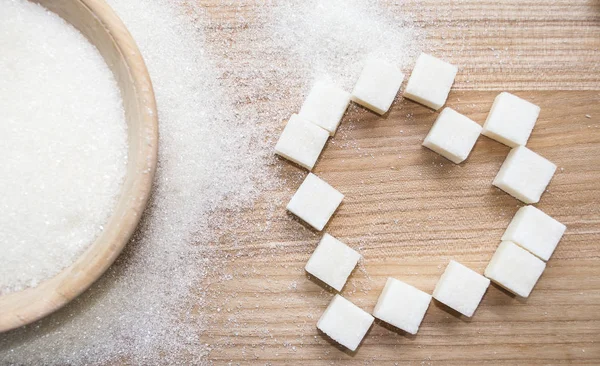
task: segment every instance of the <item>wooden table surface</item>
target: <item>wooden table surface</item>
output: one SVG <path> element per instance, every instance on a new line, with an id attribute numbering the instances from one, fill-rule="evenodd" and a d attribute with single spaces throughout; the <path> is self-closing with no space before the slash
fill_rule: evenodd
<path id="1" fill-rule="evenodd" d="M 356 353 L 348 352 L 317 331 L 315 325 L 334 293 L 306 275 L 303 268 L 321 236 L 286 212 L 284 206 L 307 173 L 281 159 L 275 162 L 282 185 L 270 191 L 245 214 L 244 230 L 227 234 L 209 246 L 223 256 L 197 291 L 205 301 L 195 307 L 202 344 L 209 348 L 205 359 L 216 364 L 330 365 L 395 364 L 472 365 L 588 364 L 600 366 L 600 1 L 486 0 L 382 0 L 380 6 L 414 15 L 414 22 L 427 33 L 423 48 L 459 66 L 459 74 L 446 104 L 482 124 L 498 91 L 510 91 L 541 106 L 541 114 L 527 146 L 557 164 L 558 171 L 537 206 L 569 227 L 531 296 L 524 301 L 491 284 L 473 318 L 466 319 L 433 300 L 416 337 L 376 321 Z M 351 107 L 335 137 L 329 142 L 313 171 L 345 194 L 345 200 L 325 230 L 360 251 L 365 259 L 351 276 L 341 294 L 371 313 L 388 275 L 431 293 L 450 258 L 482 272 L 500 241 L 501 234 L 522 203 L 490 185 L 510 149 L 482 135 L 466 163 L 455 165 L 420 145 L 438 114 L 400 97 L 383 119 L 360 107 Z M 240 1 L 198 0 L 211 20 L 206 31 L 209 44 L 221 41 L 236 43 L 261 26 L 253 15 L 259 6 L 270 6 L 274 1 L 244 0 Z M 257 92 L 245 89 L 243 65 L 222 77 L 239 78 L 240 96 Z M 84 299 L 56 314 L 49 327 L 84 307 Z M 226 55 L 230 60 L 261 56 L 256 52 L 246 54 L 239 44 Z M 257 99 L 255 108 L 269 109 L 267 98 Z M 88 291 L 106 291 L 106 286 L 97 286 Z"/>
<path id="2" fill-rule="evenodd" d="M 569 227 L 536 288 L 527 300 L 519 299 L 492 284 L 473 318 L 467 320 L 434 300 L 427 313 L 417 336 L 411 336 L 376 321 L 356 353 L 347 352 L 316 330 L 316 322 L 334 294 L 305 274 L 303 267 L 321 236 L 285 212 L 285 204 L 306 173 L 281 159 L 283 188 L 268 193 L 281 201 L 275 212 L 266 212 L 269 206 L 259 202 L 247 218 L 255 227 L 234 244 L 225 237 L 217 247 L 238 258 L 221 272 L 233 275 L 234 281 L 209 281 L 209 304 L 201 311 L 212 312 L 203 340 L 212 349 L 208 357 L 216 363 L 267 364 L 458 364 L 600 364 L 600 1 L 435 1 L 423 0 L 399 5 L 392 1 L 383 2 L 392 12 L 411 11 L 428 35 L 424 45 L 461 68 L 447 105 L 483 124 L 498 90 L 508 90 L 541 106 L 540 117 L 527 146 L 556 163 L 560 168 L 537 206 Z M 341 294 L 370 312 L 389 275 L 431 292 L 449 259 L 455 259 L 482 273 L 508 223 L 522 203 L 490 185 L 509 148 L 482 136 L 465 164 L 455 165 L 420 145 L 438 114 L 401 98 L 382 119 L 361 108 L 351 108 L 336 136 L 327 145 L 314 171 L 347 196 L 325 230 L 361 252 L 365 261 L 353 273 Z M 222 2 L 202 2 L 218 23 L 222 20 Z M 246 21 L 254 6 L 245 4 Z"/>

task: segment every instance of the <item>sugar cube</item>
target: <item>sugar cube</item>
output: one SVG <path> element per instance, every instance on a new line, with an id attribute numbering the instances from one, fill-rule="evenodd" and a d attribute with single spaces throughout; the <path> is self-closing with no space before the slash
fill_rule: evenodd
<path id="1" fill-rule="evenodd" d="M 416 334 L 427 310 L 431 300 L 432 296 L 412 286 L 393 278 L 388 278 L 384 288 L 380 296 L 373 312 L 375 317 L 411 334 Z"/>
<path id="2" fill-rule="evenodd" d="M 318 322 L 317 327 L 333 340 L 351 350 L 355 351 L 374 321 L 372 316 L 340 295 L 335 296 L 323 314 Z"/>
<path id="3" fill-rule="evenodd" d="M 438 282 L 434 290 L 433 297 L 444 304 L 468 317 L 473 315 L 489 285 L 490 281 L 482 275 L 455 261 L 451 260 L 442 276 Z"/>
<path id="4" fill-rule="evenodd" d="M 545 190 L 556 170 L 556 165 L 539 155 L 530 150 L 524 146 L 518 146 L 510 151 L 494 180 L 493 185 L 503 190 L 514 197 L 528 204 L 539 202 L 541 196 Z"/>
<path id="5" fill-rule="evenodd" d="M 453 162 L 459 164 L 467 158 L 479 136 L 481 131 L 481 126 L 467 117 L 457 112 L 450 108 L 445 108 L 439 115 L 425 139 L 423 145 Z"/>
<path id="6" fill-rule="evenodd" d="M 328 131 L 294 114 L 288 122 L 275 147 L 275 153 L 311 171 L 316 162 L 329 136 Z"/>
<path id="7" fill-rule="evenodd" d="M 317 82 L 312 88 L 301 108 L 299 114 L 301 117 L 319 126 L 328 131 L 331 136 L 334 135 L 349 104 L 350 100 L 350 94 L 335 85 L 325 82 Z"/>
<path id="8" fill-rule="evenodd" d="M 300 218 L 319 231 L 323 229 L 345 196 L 314 174 L 309 173 L 301 185 L 288 204 L 286 209 Z"/>
<path id="9" fill-rule="evenodd" d="M 349 275 L 353 270 L 361 256 L 360 254 L 342 242 L 330 235 L 326 233 L 313 253 L 306 265 L 305 270 L 336 290 L 341 291 L 345 284 Z"/>
<path id="10" fill-rule="evenodd" d="M 507 92 L 502 92 L 496 97 L 483 127 L 482 134 L 502 143 L 510 147 L 514 147 L 526 144 L 535 124 L 540 112 L 540 108 L 536 105 Z"/>
<path id="11" fill-rule="evenodd" d="M 370 60 L 367 61 L 355 86 L 351 97 L 353 101 L 381 115 L 388 111 L 398 92 L 404 78 L 404 74 L 395 66 L 381 60 Z"/>
<path id="12" fill-rule="evenodd" d="M 506 230 L 501 239 L 505 241 L 511 241 L 526 249 L 543 260 L 548 261 L 562 237 L 566 229 L 566 226 L 537 208 L 532 206 L 524 206 L 518 210 Z"/>
<path id="13" fill-rule="evenodd" d="M 453 83 L 458 70 L 456 66 L 424 53 L 421 53 L 417 60 L 415 66 L 409 79 L 403 96 L 435 110 L 440 109 L 445 103 Z"/>
<path id="14" fill-rule="evenodd" d="M 485 276 L 504 288 L 513 293 L 522 297 L 528 297 L 544 270 L 546 266 L 544 262 L 526 250 L 509 241 L 502 241 L 489 263 L 485 271 Z"/>

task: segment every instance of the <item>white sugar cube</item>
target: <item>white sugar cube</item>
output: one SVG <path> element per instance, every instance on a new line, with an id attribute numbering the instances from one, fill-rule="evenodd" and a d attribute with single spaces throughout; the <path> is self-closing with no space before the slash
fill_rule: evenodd
<path id="1" fill-rule="evenodd" d="M 510 147 L 514 147 L 526 144 L 536 122 L 540 112 L 540 107 L 516 96 L 506 92 L 502 92 L 496 97 L 483 127 L 482 134 L 502 143 Z"/>
<path id="2" fill-rule="evenodd" d="M 374 321 L 373 316 L 358 307 L 351 302 L 339 295 L 335 296 L 323 314 L 318 322 L 317 327 L 335 341 L 349 349 L 355 351 Z"/>
<path id="3" fill-rule="evenodd" d="M 313 174 L 309 173 L 288 204 L 286 209 L 294 214 L 319 231 L 323 229 L 345 196 L 324 181 Z"/>
<path id="4" fill-rule="evenodd" d="M 552 178 L 556 170 L 556 165 L 546 159 L 523 146 L 518 146 L 510 151 L 494 180 L 492 184 L 518 199 L 526 203 L 535 203 L 539 201 L 541 196 Z"/>
<path id="5" fill-rule="evenodd" d="M 299 115 L 303 118 L 319 126 L 328 131 L 331 136 L 334 135 L 349 104 L 350 100 L 350 94 L 338 87 L 332 84 L 324 82 L 316 82 L 303 104 L 300 110 Z"/>
<path id="6" fill-rule="evenodd" d="M 443 156 L 456 164 L 460 163 L 466 159 L 470 153 L 481 132 L 481 126 L 467 117 L 457 112 L 450 108 L 445 108 L 440 114 L 423 142 L 424 146 Z"/>
<path id="7" fill-rule="evenodd" d="M 444 304 L 468 317 L 473 315 L 489 285 L 490 281 L 482 275 L 455 261 L 451 260 L 442 276 L 438 282 L 434 290 L 433 297 Z"/>
<path id="8" fill-rule="evenodd" d="M 288 122 L 275 147 L 275 153 L 311 171 L 316 162 L 329 136 L 328 131 L 294 114 Z"/>
<path id="9" fill-rule="evenodd" d="M 545 261 L 549 260 L 566 229 L 566 226 L 535 207 L 531 206 L 524 206 L 518 210 L 506 230 L 501 239 L 505 241 L 511 241 L 519 245 Z"/>
<path id="10" fill-rule="evenodd" d="M 393 278 L 388 278 L 385 286 L 380 296 L 373 312 L 375 317 L 411 334 L 416 334 L 427 310 L 431 300 L 432 296 L 412 286 Z"/>
<path id="11" fill-rule="evenodd" d="M 305 270 L 336 290 L 341 291 L 345 284 L 350 274 L 353 270 L 361 256 L 360 254 L 342 242 L 330 235 L 326 233 L 313 253 L 306 265 Z"/>
<path id="12" fill-rule="evenodd" d="M 522 297 L 528 297 L 544 270 L 546 266 L 544 262 L 526 250 L 509 241 L 502 241 L 489 263 L 485 271 L 485 276 L 504 288 L 513 293 Z"/>
<path id="13" fill-rule="evenodd" d="M 418 58 L 408 82 L 403 96 L 435 110 L 440 109 L 445 103 L 453 83 L 458 70 L 456 66 L 424 53 L 422 53 Z"/>
<path id="14" fill-rule="evenodd" d="M 404 78 L 404 74 L 395 66 L 381 60 L 370 60 L 367 61 L 355 86 L 351 97 L 353 101 L 381 115 L 388 111 L 398 92 Z"/>

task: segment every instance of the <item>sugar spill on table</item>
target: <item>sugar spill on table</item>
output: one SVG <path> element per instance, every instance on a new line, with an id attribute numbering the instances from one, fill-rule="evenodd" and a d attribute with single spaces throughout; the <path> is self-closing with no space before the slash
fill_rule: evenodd
<path id="1" fill-rule="evenodd" d="M 314 8 L 317 2 L 279 3 L 261 7 L 237 7 L 234 16 L 221 16 L 212 9 L 190 1 L 110 0 L 110 4 L 121 17 L 135 38 L 147 63 L 156 91 L 160 125 L 160 157 L 153 198 L 137 233 L 117 262 L 96 285 L 63 311 L 40 322 L 0 337 L 1 361 L 72 363 L 134 362 L 141 363 L 206 362 L 211 349 L 231 345 L 231 339 L 210 339 L 210 343 L 200 342 L 202 331 L 212 319 L 211 309 L 228 315 L 230 327 L 235 327 L 244 320 L 237 316 L 235 306 L 219 304 L 219 284 L 247 276 L 254 268 L 231 265 L 241 256 L 276 257 L 281 250 L 293 250 L 283 246 L 246 250 L 243 244 L 253 240 L 244 236 L 253 232 L 244 216 L 256 203 L 267 214 L 260 231 L 270 232 L 269 217 L 283 214 L 281 195 L 270 197 L 269 193 L 284 183 L 278 171 L 284 162 L 272 156 L 272 148 L 283 124 L 292 113 L 297 112 L 315 78 L 326 77 L 349 89 L 360 71 L 361 63 L 368 57 L 387 57 L 401 66 L 417 53 L 421 32 L 410 24 L 410 18 L 386 14 L 377 7 L 377 2 L 337 1 Z M 296 174 L 285 176 L 299 185 L 306 173 L 298 169 Z M 256 331 L 259 337 L 269 338 L 269 329 L 261 328 Z M 361 32 L 345 32 L 348 26 L 358 27 Z M 259 27 L 248 27 L 249 22 L 258 23 Z M 306 229 L 302 235 L 315 236 Z"/>
<path id="2" fill-rule="evenodd" d="M 294 69 L 303 74 L 303 78 L 328 78 L 348 91 L 351 91 L 367 59 L 372 58 L 379 58 L 407 70 L 419 53 L 421 44 L 424 38 L 424 32 L 414 25 L 411 15 L 407 13 L 393 13 L 379 6 L 379 1 L 334 0 L 328 1 L 309 0 L 300 2 L 282 2 L 273 8 L 266 27 L 271 33 L 275 48 L 284 54 L 291 56 L 290 62 L 296 65 Z"/>
<path id="3" fill-rule="evenodd" d="M 120 93 L 116 81 L 97 49 L 74 28 L 59 17 L 40 6 L 25 0 L 0 0 L 0 122 L 0 193 L 0 295 L 35 286 L 72 264 L 101 232 L 115 204 L 125 175 L 127 160 L 127 127 Z"/>

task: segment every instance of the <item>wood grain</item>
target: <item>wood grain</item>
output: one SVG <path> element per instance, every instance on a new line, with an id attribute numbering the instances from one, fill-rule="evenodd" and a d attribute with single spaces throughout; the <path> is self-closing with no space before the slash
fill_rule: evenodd
<path id="1" fill-rule="evenodd" d="M 539 104 L 543 109 L 528 146 L 560 166 L 538 207 L 565 223 L 569 228 L 530 298 L 523 301 L 492 285 L 472 319 L 465 319 L 435 301 L 430 307 L 418 334 L 412 337 L 376 321 L 356 354 L 347 352 L 316 331 L 316 322 L 334 294 L 304 273 L 303 267 L 321 237 L 285 211 L 285 205 L 307 173 L 283 160 L 278 160 L 282 187 L 269 191 L 244 216 L 246 223 L 234 234 L 226 233 L 206 251 L 219 253 L 224 260 L 215 259 L 213 272 L 198 288 L 204 303 L 195 304 L 195 314 L 209 323 L 197 323 L 202 344 L 210 348 L 206 359 L 214 364 L 345 365 L 383 364 L 460 365 L 600 364 L 600 141 L 600 1 L 571 1 L 383 0 L 379 3 L 394 13 L 413 13 L 415 24 L 428 33 L 423 48 L 460 66 L 460 71 L 447 104 L 482 124 L 498 90 L 506 90 Z M 420 145 L 437 114 L 400 97 L 389 114 L 381 118 L 357 106 L 350 109 L 337 135 L 329 142 L 314 171 L 346 195 L 344 202 L 325 230 L 360 251 L 366 260 L 353 272 L 342 294 L 369 312 L 389 275 L 431 292 L 451 257 L 481 272 L 493 253 L 508 222 L 522 204 L 490 185 L 509 148 L 482 136 L 465 164 L 455 165 Z M 251 41 L 239 47 L 241 40 L 265 41 L 256 30 L 262 26 L 256 14 L 274 3 L 255 0 L 198 0 L 210 21 L 205 32 L 209 44 L 238 44 L 225 55 L 229 61 L 260 57 Z M 109 285 L 93 288 L 94 294 L 52 316 L 52 321 L 15 336 L 15 342 L 24 344 L 78 313 L 111 290 Z M 221 77 L 236 79 L 240 98 L 258 92 L 247 88 L 254 73 L 244 73 L 246 64 L 230 63 L 232 70 Z M 269 110 L 268 98 L 253 98 L 257 110 Z M 180 357 L 183 364 L 190 360 L 183 353 Z M 114 363 L 127 363 L 125 355 Z M 279 202 L 274 210 L 271 201 Z"/>
<path id="2" fill-rule="evenodd" d="M 281 159 L 283 188 L 266 193 L 281 204 L 271 213 L 268 202 L 258 202 L 248 217 L 247 231 L 238 233 L 235 240 L 225 236 L 215 247 L 236 260 L 218 271 L 223 277 L 207 279 L 209 302 L 197 311 L 211 314 L 201 341 L 211 347 L 208 358 L 216 364 L 434 364 L 438 365 L 579 364 L 600 364 L 600 163 L 600 2 L 596 1 L 382 1 L 393 12 L 411 12 L 428 35 L 425 48 L 461 67 L 447 105 L 483 124 L 498 90 L 508 90 L 541 106 L 542 111 L 528 146 L 560 166 L 538 207 L 567 225 L 568 230 L 530 298 L 522 300 L 493 285 L 489 289 L 473 319 L 466 319 L 439 303 L 433 301 L 417 336 L 411 336 L 377 321 L 356 353 L 348 352 L 317 331 L 315 324 L 334 294 L 302 269 L 321 236 L 285 211 L 285 205 L 306 173 Z M 351 107 L 335 137 L 330 141 L 313 171 L 346 195 L 344 202 L 325 230 L 360 251 L 366 259 L 353 273 L 342 294 L 370 313 L 389 275 L 431 292 L 449 259 L 455 259 L 482 273 L 509 221 L 522 203 L 490 185 L 509 148 L 482 136 L 465 164 L 455 165 L 420 145 L 438 114 L 400 97 L 383 119 L 359 107 Z M 218 1 L 200 1 L 218 25 L 226 19 L 237 32 L 252 32 L 256 3 L 248 1 L 229 7 Z M 211 35 L 216 42 L 222 36 L 216 26 Z"/>
<path id="3" fill-rule="evenodd" d="M 432 303 L 418 334 L 413 337 L 377 321 L 356 353 L 348 353 L 318 332 L 314 325 L 334 294 L 304 273 L 303 266 L 318 242 L 319 235 L 285 212 L 285 204 L 301 178 L 299 169 L 283 161 L 287 189 L 269 193 L 280 197 L 282 204 L 269 220 L 271 227 L 266 231 L 260 230 L 266 219 L 255 211 L 248 219 L 257 230 L 247 235 L 254 241 L 231 246 L 224 240 L 221 250 L 234 256 L 243 247 L 246 255 L 238 259 L 226 270 L 235 280 L 212 283 L 215 308 L 203 309 L 212 313 L 214 321 L 202 340 L 214 347 L 210 357 L 218 363 L 231 360 L 247 364 L 254 359 L 256 363 L 293 364 L 301 361 L 311 364 L 327 364 L 331 361 L 347 364 L 379 363 L 486 364 L 512 364 L 599 363 L 600 358 L 600 259 L 598 248 L 600 229 L 600 124 L 596 116 L 600 116 L 600 93 L 586 91 L 524 91 L 515 94 L 540 104 L 542 111 L 528 146 L 557 164 L 559 169 L 538 207 L 567 225 L 568 229 L 537 286 L 527 300 L 517 298 L 496 286 L 491 286 L 473 318 L 466 319 L 438 302 Z M 326 149 L 314 171 L 346 195 L 346 199 L 325 230 L 360 251 L 365 258 L 361 268 L 354 271 L 342 294 L 366 310 L 371 312 L 388 275 L 431 292 L 449 259 L 453 258 L 480 272 L 485 268 L 511 218 L 522 204 L 490 184 L 508 152 L 508 147 L 482 136 L 466 162 L 457 166 L 420 145 L 437 115 L 419 105 L 402 99 L 384 119 L 358 107 L 351 111 L 349 118 L 360 116 L 361 122 L 344 125 Z M 448 105 L 482 123 L 497 91 L 456 91 L 451 94 Z M 356 147 L 343 146 L 351 141 Z"/>
<path id="4" fill-rule="evenodd" d="M 112 215 L 99 236 L 77 260 L 54 277 L 43 282 L 36 287 L 0 296 L 0 332 L 23 326 L 41 318 L 59 309 L 84 291 L 103 274 L 114 261 L 127 243 L 134 232 L 149 198 L 157 161 L 158 137 L 158 125 L 156 108 L 152 84 L 144 62 L 134 41 L 121 21 L 103 0 L 55 0 L 35 0 L 39 3 L 60 16 L 75 27 L 95 45 L 111 69 L 121 90 L 128 129 L 128 159 L 127 170 L 121 193 Z"/>

